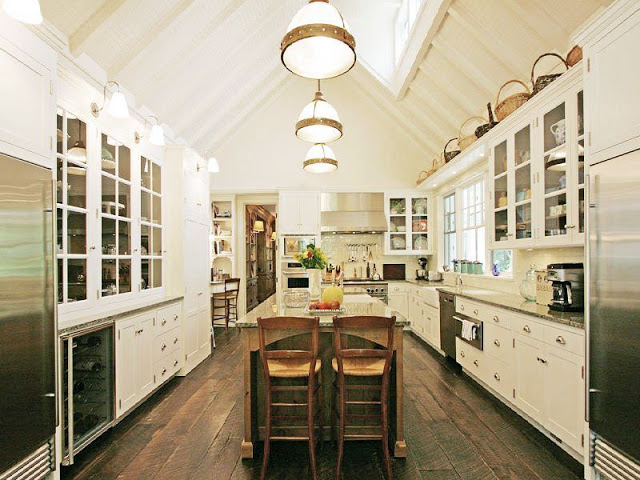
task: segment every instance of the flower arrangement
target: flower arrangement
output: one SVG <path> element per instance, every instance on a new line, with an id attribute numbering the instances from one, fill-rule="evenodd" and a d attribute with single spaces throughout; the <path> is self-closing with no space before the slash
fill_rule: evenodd
<path id="1" fill-rule="evenodd" d="M 305 269 L 322 269 L 326 268 L 328 262 L 326 256 L 323 251 L 319 248 L 317 248 L 314 244 L 310 244 L 305 251 L 299 254 L 295 255 L 295 259 L 299 261 Z"/>

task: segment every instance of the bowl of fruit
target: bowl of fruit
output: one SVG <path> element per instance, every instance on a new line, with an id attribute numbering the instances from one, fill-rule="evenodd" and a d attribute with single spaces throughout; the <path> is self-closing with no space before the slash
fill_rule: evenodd
<path id="1" fill-rule="evenodd" d="M 342 289 L 336 286 L 332 286 L 325 289 L 322 294 L 322 300 L 317 302 L 311 302 L 305 309 L 305 314 L 314 315 L 331 315 L 342 314 L 346 312 L 345 308 L 341 306 L 344 298 L 344 294 Z"/>

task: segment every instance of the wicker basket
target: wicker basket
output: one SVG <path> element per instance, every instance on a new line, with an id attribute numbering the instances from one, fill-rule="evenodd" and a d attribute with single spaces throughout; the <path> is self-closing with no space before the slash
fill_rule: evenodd
<path id="1" fill-rule="evenodd" d="M 533 86 L 532 96 L 537 94 L 559 77 L 562 75 L 560 73 L 544 75 L 540 76 L 534 80 L 534 73 L 536 64 L 543 58 L 549 56 L 553 56 L 559 58 L 567 71 L 568 67 L 566 60 L 559 55 L 555 53 L 546 53 L 539 56 L 534 63 L 532 67 L 531 74 L 531 82 Z"/>
<path id="2" fill-rule="evenodd" d="M 478 139 L 490 131 L 494 126 L 498 124 L 494 119 L 493 112 L 491 107 L 491 103 L 488 103 L 487 105 L 489 122 L 476 128 L 475 134 Z"/>
<path id="3" fill-rule="evenodd" d="M 582 60 L 582 56 L 583 52 L 581 47 L 577 45 L 575 45 L 567 55 L 566 60 L 568 67 L 572 67 Z"/>
<path id="4" fill-rule="evenodd" d="M 432 160 L 432 168 L 429 170 L 424 170 L 420 172 L 416 181 L 416 185 L 419 185 L 431 176 L 437 171 L 440 166 L 440 162 L 437 158 Z"/>
<path id="5" fill-rule="evenodd" d="M 498 121 L 502 121 L 528 101 L 531 96 L 530 90 L 524 82 L 513 79 L 515 80 L 510 80 L 503 84 L 500 88 L 497 95 L 495 110 L 495 114 Z M 503 88 L 512 83 L 517 83 L 521 85 L 526 89 L 526 93 L 516 93 L 500 101 L 500 95 Z"/>
<path id="6" fill-rule="evenodd" d="M 467 135 L 463 136 L 463 130 L 466 125 L 471 121 L 475 120 L 479 120 L 483 122 L 483 124 L 488 124 L 488 122 L 485 118 L 478 116 L 472 116 L 465 121 L 461 126 L 459 132 L 458 141 L 458 145 L 461 151 L 463 151 L 476 141 L 478 137 L 476 136 L 475 131 L 471 135 Z"/>
<path id="7" fill-rule="evenodd" d="M 443 156 L 446 164 L 447 163 L 448 163 L 459 154 L 462 153 L 460 149 L 455 150 L 447 151 L 448 146 L 452 143 L 450 142 L 456 141 L 457 143 L 458 138 L 453 138 L 448 141 L 443 150 Z"/>

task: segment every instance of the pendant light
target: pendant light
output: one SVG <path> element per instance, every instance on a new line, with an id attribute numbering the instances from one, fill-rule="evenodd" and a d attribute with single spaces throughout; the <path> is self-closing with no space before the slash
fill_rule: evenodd
<path id="1" fill-rule="evenodd" d="M 296 125 L 296 136 L 302 140 L 312 143 L 330 143 L 337 140 L 343 136 L 343 128 L 336 111 L 324 98 L 320 86 L 320 80 L 318 80 L 318 88 L 313 101 L 304 108 Z"/>
<path id="2" fill-rule="evenodd" d="M 109 104 L 108 113 L 115 118 L 124 119 L 129 118 L 129 112 L 126 100 L 122 92 L 120 92 L 120 85 L 114 81 L 108 81 L 103 88 L 103 93 L 104 97 L 102 106 L 99 107 L 95 102 L 90 105 L 92 114 L 97 118 L 102 110 L 103 110 L 107 100 L 107 96 L 106 93 L 109 85 L 114 85 L 117 89 L 112 95 Z"/>
<path id="3" fill-rule="evenodd" d="M 21 22 L 28 24 L 41 24 L 43 20 L 41 12 L 40 5 L 38 0 L 4 0 L 3 7 L 6 13 L 13 18 Z"/>
<path id="4" fill-rule="evenodd" d="M 281 42 L 281 59 L 285 67 L 293 73 L 306 78 L 317 79 L 325 79 L 337 77 L 349 71 L 356 63 L 355 40 L 341 14 L 336 8 L 329 4 L 329 0 L 309 0 L 308 4 L 298 11 L 289 25 L 286 34 Z"/>
<path id="5" fill-rule="evenodd" d="M 324 144 L 316 144 L 309 150 L 303 165 L 304 170 L 310 173 L 328 173 L 337 170 L 338 164 L 334 153 L 331 148 Z"/>
<path id="6" fill-rule="evenodd" d="M 67 154 L 67 158 L 72 161 L 79 163 L 86 164 L 87 159 L 87 155 L 86 146 L 82 139 L 83 137 L 82 133 L 83 129 L 83 122 L 78 119 L 79 133 L 79 139 L 75 143 L 73 147 L 68 150 Z"/>
<path id="7" fill-rule="evenodd" d="M 562 149 L 551 153 L 548 158 L 545 164 L 545 168 L 550 171 L 565 172 L 567 169 L 567 154 L 566 149 Z M 578 146 L 579 168 L 583 168 L 584 164 L 584 146 L 580 144 Z"/>

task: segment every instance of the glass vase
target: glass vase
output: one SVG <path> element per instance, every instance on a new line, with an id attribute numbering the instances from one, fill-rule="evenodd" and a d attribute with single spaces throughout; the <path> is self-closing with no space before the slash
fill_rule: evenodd
<path id="1" fill-rule="evenodd" d="M 309 281 L 310 301 L 316 301 L 320 300 L 321 296 L 321 279 L 322 269 L 307 269 Z"/>

